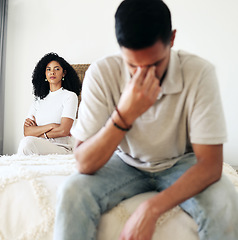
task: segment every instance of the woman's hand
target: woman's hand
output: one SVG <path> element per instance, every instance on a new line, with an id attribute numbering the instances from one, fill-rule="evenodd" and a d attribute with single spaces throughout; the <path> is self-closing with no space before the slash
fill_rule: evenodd
<path id="1" fill-rule="evenodd" d="M 50 138 L 54 138 L 61 137 L 70 136 L 70 130 L 73 124 L 73 122 L 74 120 L 69 118 L 63 117 L 60 124 L 54 123 L 52 123 L 40 126 L 37 126 L 35 119 L 33 116 L 34 120 L 28 118 L 25 120 L 24 127 L 24 136 L 29 136 L 44 137 L 44 133 L 47 133 L 47 136 Z"/>
<path id="2" fill-rule="evenodd" d="M 29 118 L 25 119 L 24 126 L 28 127 L 31 126 L 37 126 L 35 116 L 33 116 L 33 120 Z"/>
<path id="3" fill-rule="evenodd" d="M 51 124 L 49 124 L 42 126 L 38 126 L 36 122 L 35 116 L 32 116 L 33 119 L 29 118 L 25 119 L 24 126 L 24 136 L 30 136 L 43 137 L 44 139 L 44 135 L 43 134 L 50 131 L 55 127 L 58 127 L 59 124 L 55 124 L 51 126 Z"/>
<path id="4" fill-rule="evenodd" d="M 64 118 L 61 118 L 61 123 L 59 124 L 53 123 L 49 124 L 51 128 L 50 131 L 47 132 L 47 136 L 50 138 L 64 137 L 69 136 L 70 136 L 70 130 L 73 124 L 73 121 L 75 120 L 66 117 L 62 117 Z"/>

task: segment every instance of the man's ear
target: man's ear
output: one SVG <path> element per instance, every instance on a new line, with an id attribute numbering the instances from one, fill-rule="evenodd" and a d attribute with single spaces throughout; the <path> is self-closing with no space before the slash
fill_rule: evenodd
<path id="1" fill-rule="evenodd" d="M 173 30 L 172 33 L 170 43 L 170 47 L 172 48 L 173 47 L 176 34 L 176 30 Z"/>

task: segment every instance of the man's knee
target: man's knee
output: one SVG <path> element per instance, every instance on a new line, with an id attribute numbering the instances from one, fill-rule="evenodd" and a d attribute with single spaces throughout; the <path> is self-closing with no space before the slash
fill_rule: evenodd
<path id="1" fill-rule="evenodd" d="M 84 175 L 77 173 L 75 173 L 67 178 L 65 182 L 61 185 L 58 191 L 58 204 L 61 209 L 64 210 L 71 212 L 73 211 L 77 212 L 81 212 L 88 211 L 93 212 L 98 215 L 99 209 L 98 202 L 97 198 L 93 192 L 92 184 L 89 184 L 89 182 L 90 176 Z"/>
<path id="2" fill-rule="evenodd" d="M 228 209 L 233 206 L 232 205 L 236 203 L 237 205 L 237 197 L 234 196 L 238 194 L 237 193 L 233 185 L 227 177 L 223 174 L 220 180 L 216 182 L 210 186 L 197 196 L 197 197 L 203 205 L 212 207 L 213 208 L 221 209 L 224 208 Z"/>
<path id="3" fill-rule="evenodd" d="M 234 187 L 231 182 L 227 178 L 227 177 L 223 175 L 220 180 L 210 186 L 197 195 L 181 204 L 181 207 L 193 217 L 196 218 L 204 218 L 204 220 L 209 218 L 218 220 L 225 218 L 228 220 L 232 218 L 234 211 L 238 211 L 238 200 L 237 193 Z"/>
<path id="4" fill-rule="evenodd" d="M 87 182 L 86 178 L 89 177 L 90 179 L 90 176 L 79 174 L 81 173 L 74 173 L 74 174 L 68 177 L 60 187 L 58 191 L 58 194 L 59 198 L 65 199 L 68 201 L 73 201 L 77 198 L 77 202 L 82 198 L 89 194 L 90 190 L 89 182 Z"/>

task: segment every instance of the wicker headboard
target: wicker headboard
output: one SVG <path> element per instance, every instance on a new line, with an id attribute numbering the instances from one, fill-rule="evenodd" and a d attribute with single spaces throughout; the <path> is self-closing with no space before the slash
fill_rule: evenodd
<path id="1" fill-rule="evenodd" d="M 73 67 L 77 74 L 81 82 L 83 81 L 85 74 L 86 71 L 90 65 L 91 64 L 72 64 L 71 66 Z"/>
<path id="2" fill-rule="evenodd" d="M 73 67 L 77 74 L 81 82 L 83 82 L 83 81 L 85 74 L 86 71 L 90 65 L 91 64 L 72 64 L 71 66 Z M 79 104 L 81 100 L 81 93 L 78 97 L 79 99 Z"/>

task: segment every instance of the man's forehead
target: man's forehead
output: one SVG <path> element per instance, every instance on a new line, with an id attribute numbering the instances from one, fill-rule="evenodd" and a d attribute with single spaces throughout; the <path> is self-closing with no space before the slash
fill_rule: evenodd
<path id="1" fill-rule="evenodd" d="M 157 61 L 150 64 L 142 65 L 135 65 L 132 63 L 126 61 L 127 64 L 132 67 L 148 67 L 155 66 L 161 63 L 165 58 L 165 57 Z"/>
<path id="2" fill-rule="evenodd" d="M 169 46 L 165 45 L 161 42 L 156 42 L 155 44 L 149 47 L 142 49 L 137 50 L 125 48 L 126 47 L 121 47 L 121 51 L 123 59 L 124 59 L 127 64 L 134 67 L 137 66 L 151 66 L 157 64 L 160 62 L 169 55 L 169 50 L 170 50 Z"/>

